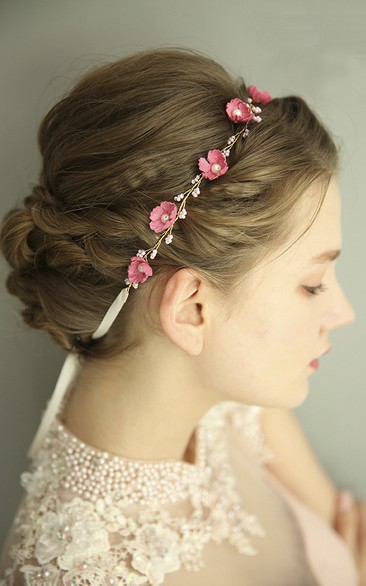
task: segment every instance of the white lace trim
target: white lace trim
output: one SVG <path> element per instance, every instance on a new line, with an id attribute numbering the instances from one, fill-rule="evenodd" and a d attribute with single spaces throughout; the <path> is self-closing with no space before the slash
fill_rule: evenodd
<path id="1" fill-rule="evenodd" d="M 232 409 L 231 414 L 232 421 L 234 428 L 242 433 L 249 443 L 253 452 L 258 460 L 262 465 L 277 460 L 277 456 L 266 444 L 264 435 L 262 431 L 260 419 L 263 409 L 261 406 L 252 406 L 247 409 L 241 405 Z"/>
<path id="2" fill-rule="evenodd" d="M 265 447 L 259 426 L 259 409 L 226 402 L 212 408 L 201 421 L 205 457 L 196 469 L 205 472 L 194 490 L 180 495 L 188 500 L 192 512 L 189 517 L 174 516 L 173 512 L 163 508 L 158 498 L 151 498 L 144 507 L 138 507 L 138 512 L 131 512 L 126 495 L 114 489 L 113 484 L 95 499 L 88 499 L 84 491 L 81 496 L 62 489 L 62 482 L 71 465 L 63 455 L 66 444 L 62 442 L 63 428 L 49 433 L 33 466 L 20 477 L 26 492 L 26 500 L 15 520 L 14 527 L 18 540 L 9 551 L 13 564 L 6 572 L 0 585 L 12 585 L 16 569 L 22 573 L 25 584 L 32 586 L 64 584 L 72 586 L 116 584 L 123 586 L 138 584 L 161 585 L 167 573 L 178 571 L 182 566 L 187 570 L 196 571 L 203 567 L 202 554 L 205 545 L 211 540 L 218 544 L 226 540 L 242 554 L 251 556 L 257 553 L 250 537 L 265 537 L 265 532 L 256 516 L 245 511 L 235 488 L 235 480 L 228 461 L 225 429 L 229 421 L 244 432 L 261 463 L 271 456 Z M 77 439 L 73 443 L 77 445 L 80 452 L 91 449 Z M 88 467 L 78 470 L 84 482 L 88 481 Z"/>

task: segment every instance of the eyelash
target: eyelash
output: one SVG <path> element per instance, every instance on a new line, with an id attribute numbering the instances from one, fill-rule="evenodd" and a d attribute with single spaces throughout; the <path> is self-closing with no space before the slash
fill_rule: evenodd
<path id="1" fill-rule="evenodd" d="M 308 286 L 305 286 L 306 291 L 310 294 L 313 295 L 317 295 L 325 291 L 327 288 L 324 284 L 320 284 L 320 285 L 312 287 Z"/>

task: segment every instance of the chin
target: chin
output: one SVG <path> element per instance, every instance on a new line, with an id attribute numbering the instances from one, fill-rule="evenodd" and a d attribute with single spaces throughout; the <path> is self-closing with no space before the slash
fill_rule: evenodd
<path id="1" fill-rule="evenodd" d="M 309 392 L 309 386 L 308 381 L 295 382 L 288 386 L 288 393 L 286 394 L 283 393 L 283 389 L 278 389 L 278 393 L 273 395 L 271 402 L 263 406 L 274 408 L 291 410 L 296 408 L 303 404 L 306 400 L 308 396 Z M 295 388 L 296 392 L 293 392 Z"/>
<path id="2" fill-rule="evenodd" d="M 303 388 L 302 393 L 298 393 L 294 398 L 292 405 L 288 408 L 294 408 L 298 407 L 304 403 L 308 396 L 309 392 L 309 387 L 308 383 L 306 383 Z"/>

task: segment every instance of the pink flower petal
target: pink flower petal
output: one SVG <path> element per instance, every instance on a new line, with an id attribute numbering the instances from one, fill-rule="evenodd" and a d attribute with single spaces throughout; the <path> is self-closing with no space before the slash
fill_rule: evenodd
<path id="1" fill-rule="evenodd" d="M 159 206 L 157 206 L 151 211 L 150 216 L 151 221 L 149 225 L 152 230 L 157 233 L 162 232 L 173 224 L 175 220 L 177 213 L 177 206 L 172 202 L 167 201 L 163 201 Z"/>
<path id="2" fill-rule="evenodd" d="M 137 283 L 142 283 L 146 281 L 153 273 L 153 271 L 149 264 L 143 258 L 136 256 L 131 257 L 131 262 L 128 268 L 128 280 L 132 283 L 136 284 Z M 141 267 L 141 269 L 138 268 Z"/>
<path id="3" fill-rule="evenodd" d="M 220 164 L 223 168 L 226 164 L 226 159 L 222 152 L 219 150 L 215 149 L 209 151 L 207 157 L 208 160 L 211 165 L 214 164 Z"/>
<path id="4" fill-rule="evenodd" d="M 226 112 L 228 116 L 232 121 L 237 123 L 249 121 L 253 118 L 253 114 L 251 113 L 249 105 L 244 102 L 238 98 L 235 98 L 226 104 Z"/>
<path id="5" fill-rule="evenodd" d="M 199 167 L 204 177 L 209 180 L 215 180 L 220 176 L 226 173 L 228 169 L 226 158 L 220 150 L 215 149 L 209 151 L 207 156 L 207 160 L 204 158 L 200 158 L 198 162 Z"/>
<path id="6" fill-rule="evenodd" d="M 210 170 L 210 164 L 205 158 L 201 157 L 202 158 L 199 158 L 198 164 L 199 168 L 203 174 L 209 172 Z"/>
<path id="7" fill-rule="evenodd" d="M 160 218 L 162 213 L 162 210 L 160 206 L 156 206 L 151 212 L 150 215 L 150 219 L 152 220 L 156 220 Z"/>
<path id="8" fill-rule="evenodd" d="M 251 96 L 254 102 L 265 104 L 271 101 L 273 99 L 272 98 L 268 91 L 264 91 L 260 92 L 254 85 L 252 85 L 248 87 L 249 96 L 250 95 Z"/>

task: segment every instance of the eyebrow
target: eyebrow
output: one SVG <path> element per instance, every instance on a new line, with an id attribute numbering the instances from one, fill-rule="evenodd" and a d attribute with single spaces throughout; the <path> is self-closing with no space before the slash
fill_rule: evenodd
<path id="1" fill-rule="evenodd" d="M 318 263 L 324 263 L 328 261 L 333 261 L 340 256 L 341 252 L 342 251 L 338 249 L 336 250 L 331 250 L 324 252 L 319 255 L 316 256 L 311 259 L 311 262 Z"/>

